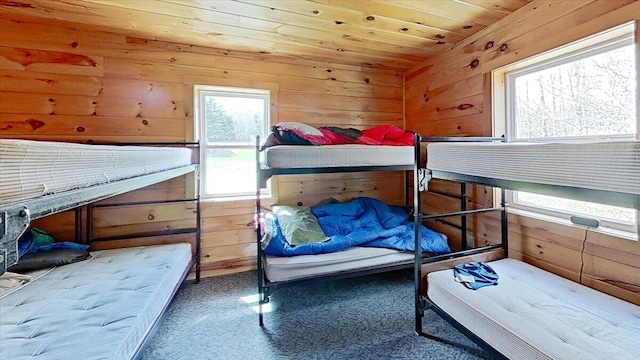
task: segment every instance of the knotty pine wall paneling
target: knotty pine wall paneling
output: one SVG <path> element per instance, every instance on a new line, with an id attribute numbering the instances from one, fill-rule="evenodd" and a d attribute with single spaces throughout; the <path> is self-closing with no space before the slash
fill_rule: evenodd
<path id="1" fill-rule="evenodd" d="M 599 1 L 585 0 L 560 1 L 552 0 L 536 0 L 460 43 L 451 50 L 405 73 L 406 109 L 406 127 L 427 136 L 491 136 L 491 70 L 563 45 L 627 22 L 640 20 L 640 2 L 628 0 Z M 573 280 L 610 294 L 640 305 L 640 241 L 634 241 L 566 224 L 539 220 L 511 212 L 509 216 L 510 255 Z M 499 242 L 499 216 L 486 214 L 473 219 L 470 234 L 478 244 Z M 424 206 L 432 212 L 446 210 L 456 204 L 426 198 Z M 469 200 L 473 204 L 485 204 L 490 190 L 479 188 Z M 440 225 L 441 231 L 456 234 L 452 230 Z M 581 255 L 583 242 L 586 238 L 584 256 Z"/>
<path id="2" fill-rule="evenodd" d="M 300 121 L 315 126 L 330 125 L 362 129 L 383 124 L 403 126 L 403 77 L 397 72 L 263 54 L 259 55 L 156 41 L 113 33 L 106 29 L 60 21 L 7 14 L 0 11 L 0 137 L 75 142 L 183 142 L 193 140 L 193 84 L 223 85 L 240 87 L 265 86 L 275 88 L 273 121 Z M 250 200 L 221 202 L 203 202 L 202 207 L 202 263 L 205 276 L 247 270 L 255 267 L 255 236 L 252 225 L 254 201 Z M 329 197 L 345 200 L 358 196 L 372 196 L 393 204 L 404 204 L 404 175 L 400 173 L 353 173 L 279 177 L 279 194 L 265 203 L 299 204 L 312 206 Z M 192 225 L 194 208 L 186 205 L 166 204 L 96 209 L 95 236 L 115 236 L 155 230 L 172 229 Z M 105 201 L 113 202 L 180 198 L 191 185 L 187 179 L 181 177 Z M 36 224 L 62 240 L 72 239 L 74 214 L 68 212 L 43 219 Z M 185 240 L 192 241 L 187 235 L 97 244 L 96 248 L 112 247 Z"/>

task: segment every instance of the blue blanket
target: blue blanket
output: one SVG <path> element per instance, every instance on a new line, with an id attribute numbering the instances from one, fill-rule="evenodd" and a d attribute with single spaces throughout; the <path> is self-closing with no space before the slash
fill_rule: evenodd
<path id="1" fill-rule="evenodd" d="M 311 208 L 325 234 L 330 240 L 321 242 L 302 244 L 293 246 L 288 243 L 283 236 L 276 218 L 273 216 L 271 227 L 271 238 L 265 250 L 267 254 L 282 256 L 306 255 L 335 252 L 354 246 L 379 247 L 408 251 L 413 251 L 415 247 L 415 230 L 414 223 L 409 221 L 407 212 L 401 207 L 387 205 L 377 199 L 361 197 L 345 203 L 332 203 Z M 439 254 L 450 252 L 450 248 L 442 235 L 421 225 L 422 251 Z"/>

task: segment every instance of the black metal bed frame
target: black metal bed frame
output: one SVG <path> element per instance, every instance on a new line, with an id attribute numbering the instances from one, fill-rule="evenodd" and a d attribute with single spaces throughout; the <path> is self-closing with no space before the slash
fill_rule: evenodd
<path id="1" fill-rule="evenodd" d="M 417 224 L 426 220 L 452 216 L 461 216 L 464 225 L 466 216 L 477 213 L 492 211 L 501 211 L 501 243 L 491 247 L 503 249 L 505 257 L 508 257 L 508 232 L 507 205 L 505 201 L 505 189 L 521 190 L 551 196 L 559 196 L 570 199 L 590 201 L 605 204 L 629 207 L 640 209 L 640 195 L 601 190 L 597 190 L 573 187 L 541 184 L 521 181 L 514 181 L 475 176 L 452 172 L 431 170 L 426 167 L 421 168 L 417 160 L 414 172 L 414 187 L 419 190 L 414 192 L 414 219 Z M 458 212 L 434 215 L 421 215 L 420 191 L 428 189 L 428 184 L 431 179 L 440 179 L 460 182 L 463 197 L 465 184 L 476 184 L 499 188 L 501 192 L 501 203 L 499 207 L 466 211 L 465 207 Z M 449 341 L 423 332 L 422 321 L 425 311 L 432 310 L 449 323 L 490 354 L 494 359 L 508 359 L 504 355 L 467 328 L 429 299 L 425 288 L 425 296 L 421 295 L 422 275 L 420 256 L 421 250 L 416 241 L 416 253 L 414 265 L 415 287 L 415 331 L 418 335 L 448 343 Z M 496 138 L 450 137 L 452 138 L 424 138 L 420 142 L 441 141 L 466 142 L 488 142 L 505 141 L 504 137 Z M 416 159 L 420 159 L 420 147 L 416 144 Z M 416 226 L 416 239 L 419 239 L 419 226 Z M 464 229 L 462 238 L 466 237 Z"/>
<path id="2" fill-rule="evenodd" d="M 466 189 L 467 182 L 454 177 L 440 177 L 443 173 L 438 173 L 421 166 L 422 154 L 421 143 L 436 142 L 504 142 L 504 137 L 497 138 L 491 137 L 423 137 L 416 135 L 415 146 L 414 188 L 414 210 L 415 234 L 414 283 L 415 317 L 415 331 L 418 335 L 445 343 L 451 344 L 448 340 L 423 332 L 423 318 L 426 310 L 432 310 L 496 359 L 505 359 L 504 356 L 471 331 L 466 328 L 434 303 L 427 296 L 422 294 L 422 265 L 442 260 L 449 260 L 499 249 L 503 250 L 506 257 L 508 250 L 507 205 L 505 201 L 505 189 L 501 189 L 501 205 L 496 207 L 467 210 L 466 205 L 467 198 Z M 448 254 L 439 258 L 422 258 L 422 250 L 420 245 L 421 229 L 419 225 L 428 220 L 439 220 L 444 218 L 460 216 L 462 224 L 458 228 L 461 232 L 461 244 L 462 250 Z M 469 245 L 467 239 L 467 216 L 496 211 L 501 211 L 501 243 L 468 249 Z M 460 211 L 429 215 L 422 213 L 421 193 L 427 191 L 438 195 L 462 199 Z M 430 179 L 440 179 L 456 181 L 460 183 L 460 196 L 438 192 L 430 191 L 428 187 Z"/>
<path id="3" fill-rule="evenodd" d="M 182 273 L 179 284 L 185 280 L 191 270 L 195 265 L 195 282 L 199 283 L 201 275 L 201 225 L 200 182 L 200 143 L 120 143 L 108 145 L 133 145 L 185 147 L 198 150 L 192 156 L 192 164 L 163 171 L 84 188 L 77 189 L 28 200 L 0 205 L 0 273 L 4 272 L 8 266 L 12 265 L 18 261 L 18 239 L 29 228 L 31 221 L 68 210 L 75 210 L 75 221 L 74 226 L 76 242 L 89 244 L 96 241 L 116 240 L 191 233 L 195 234 L 195 251 L 190 264 Z M 93 209 L 97 207 L 113 207 L 152 204 L 164 204 L 178 202 L 195 202 L 195 225 L 191 228 L 175 229 L 123 236 L 104 238 L 93 238 Z M 93 205 L 94 202 L 135 190 L 193 172 L 195 179 L 194 198 L 154 201 L 143 201 Z M 173 290 L 170 301 L 163 306 L 160 316 L 156 318 L 134 353 L 133 358 L 139 359 L 157 330 L 179 288 L 178 284 Z M 8 244 L 10 249 L 4 249 Z"/>
<path id="4" fill-rule="evenodd" d="M 269 302 L 270 295 L 278 288 L 300 285 L 323 280 L 334 280 L 367 275 L 409 268 L 414 265 L 412 260 L 393 263 L 327 274 L 282 281 L 272 282 L 267 279 L 264 269 L 264 264 L 266 256 L 261 246 L 261 233 L 260 214 L 262 210 L 261 205 L 261 190 L 266 184 L 267 180 L 276 175 L 332 173 L 381 171 L 410 171 L 415 167 L 411 165 L 370 166 L 340 167 L 302 168 L 263 168 L 260 164 L 260 138 L 259 135 L 256 139 L 255 155 L 256 171 L 256 197 L 255 208 L 257 259 L 258 299 L 259 326 L 264 326 L 264 319 L 263 306 Z"/>
<path id="5" fill-rule="evenodd" d="M 260 326 L 264 326 L 263 306 L 269 302 L 269 297 L 276 289 L 324 280 L 332 280 L 373 274 L 397 270 L 414 268 L 417 273 L 413 276 L 420 275 L 419 263 L 425 264 L 484 252 L 503 247 L 503 245 L 492 245 L 479 248 L 468 249 L 466 216 L 462 216 L 461 226 L 447 224 L 460 229 L 462 233 L 462 251 L 448 254 L 424 256 L 417 240 L 416 245 L 420 250 L 412 260 L 333 273 L 283 281 L 272 282 L 267 279 L 264 269 L 265 254 L 261 247 L 261 225 L 259 221 L 259 215 L 262 210 L 260 198 L 261 188 L 265 186 L 268 179 L 276 175 L 350 172 L 373 171 L 404 171 L 408 173 L 413 172 L 413 189 L 422 189 L 414 192 L 413 205 L 414 222 L 421 223 L 427 220 L 452 216 L 468 215 L 481 212 L 499 210 L 503 208 L 496 208 L 477 210 L 466 210 L 467 197 L 465 187 L 462 183 L 460 196 L 437 192 L 427 188 L 424 179 L 424 173 L 420 167 L 420 144 L 424 142 L 447 141 L 461 141 L 460 138 L 448 138 L 438 137 L 422 138 L 419 134 L 415 134 L 414 141 L 414 165 L 341 167 L 303 168 L 262 168 L 260 164 L 260 137 L 256 138 L 255 154 L 257 183 L 255 212 L 256 216 L 257 267 L 258 287 L 258 313 Z M 421 214 L 420 197 L 420 191 L 427 191 L 443 196 L 459 199 L 462 212 L 431 216 Z M 468 141 L 489 141 L 484 138 L 464 138 Z M 421 238 L 420 227 L 416 225 L 416 240 Z M 411 198 L 407 192 L 406 204 L 410 203 Z M 495 138 L 490 141 L 503 141 L 503 138 Z M 416 304 L 416 325 L 418 316 L 418 308 Z M 416 328 L 417 333 L 422 333 L 421 329 Z M 416 299 L 419 299 L 418 294 L 416 289 Z"/>
<path id="6" fill-rule="evenodd" d="M 430 170 L 426 165 L 422 166 L 422 153 L 421 144 L 429 142 L 505 142 L 505 137 L 425 137 L 415 134 L 414 146 L 413 185 L 413 214 L 416 232 L 415 255 L 412 264 L 414 268 L 415 302 L 415 331 L 418 335 L 452 345 L 460 346 L 445 339 L 424 332 L 422 322 L 426 310 L 432 310 L 482 348 L 495 359 L 507 359 L 504 355 L 483 340 L 430 300 L 425 289 L 425 295 L 421 295 L 422 285 L 422 265 L 497 250 L 501 250 L 508 258 L 508 229 L 507 206 L 505 194 L 506 189 L 514 189 L 549 195 L 581 200 L 589 200 L 605 204 L 640 208 L 640 195 L 562 186 L 546 185 L 520 181 L 512 181 L 473 176 L 453 172 Z M 261 238 L 259 216 L 261 210 L 260 201 L 260 188 L 266 184 L 267 179 L 275 175 L 367 171 L 408 171 L 407 167 L 351 167 L 327 168 L 261 169 L 260 163 L 259 137 L 256 142 L 256 168 L 257 180 L 256 203 L 256 226 L 259 297 L 258 301 L 260 326 L 264 326 L 262 306 L 269 301 L 269 297 L 276 288 L 322 280 L 336 279 L 407 268 L 407 263 L 363 269 L 280 282 L 271 282 L 266 278 L 263 267 L 264 257 L 260 242 Z M 421 237 L 421 224 L 428 220 L 436 220 L 461 231 L 461 250 L 453 253 L 429 257 L 423 257 L 420 241 Z M 467 216 L 500 210 L 501 234 L 501 243 L 475 248 L 469 248 L 467 236 Z M 466 206 L 467 197 L 465 184 L 475 184 L 499 188 L 502 196 L 500 206 L 468 210 Z M 421 193 L 426 191 L 438 195 L 460 200 L 460 211 L 431 215 L 422 214 Z M 460 195 L 456 195 L 430 190 L 428 185 L 432 178 L 460 182 Z M 460 225 L 453 224 L 442 219 L 460 216 Z M 405 202 L 410 203 L 409 191 Z"/>
<path id="7" fill-rule="evenodd" d="M 200 281 L 201 266 L 200 262 L 201 252 L 201 218 L 199 188 L 200 178 L 199 174 L 200 148 L 199 143 L 121 143 L 108 145 L 134 145 L 188 147 L 197 150 L 197 156 L 193 157 L 194 164 L 163 171 L 84 188 L 75 189 L 38 198 L 0 205 L 0 239 L 3 244 L 9 244 L 0 248 L 0 271 L 4 272 L 6 268 L 18 262 L 18 239 L 29 228 L 31 221 L 68 210 L 75 210 L 75 222 L 74 227 L 76 241 L 87 243 L 94 241 L 115 240 L 127 238 L 138 238 L 189 233 L 195 234 L 196 249 L 192 263 L 195 267 L 196 277 L 196 282 Z M 194 202 L 196 209 L 196 220 L 193 228 L 168 230 L 138 234 L 128 236 L 94 239 L 92 221 L 94 207 L 122 206 L 133 205 L 170 203 L 172 202 Z M 194 172 L 196 183 L 195 196 L 189 199 L 169 200 L 97 205 L 93 205 L 94 202 L 102 200 L 180 176 L 185 175 Z"/>

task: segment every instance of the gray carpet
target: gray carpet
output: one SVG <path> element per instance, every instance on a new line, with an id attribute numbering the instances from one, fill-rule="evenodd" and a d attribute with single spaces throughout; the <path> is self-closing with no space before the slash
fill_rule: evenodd
<path id="1" fill-rule="evenodd" d="M 446 338 L 459 346 L 453 346 L 415 335 L 414 330 L 413 283 L 411 271 L 398 271 L 390 273 L 316 283 L 279 289 L 271 297 L 272 311 L 265 314 L 265 328 L 259 327 L 257 314 L 253 311 L 257 289 L 255 272 L 251 272 L 204 279 L 198 285 L 189 280 L 183 284 L 152 341 L 143 354 L 143 359 L 398 359 L 484 359 L 488 356 L 465 337 L 432 312 L 428 311 L 424 323 L 425 332 Z"/>

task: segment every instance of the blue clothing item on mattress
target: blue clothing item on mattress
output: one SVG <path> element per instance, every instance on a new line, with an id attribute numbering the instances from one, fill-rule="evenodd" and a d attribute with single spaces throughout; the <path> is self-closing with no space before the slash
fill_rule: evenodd
<path id="1" fill-rule="evenodd" d="M 24 255 L 28 254 L 58 250 L 65 250 L 88 251 L 90 245 L 81 244 L 70 242 L 58 242 L 44 230 L 37 228 L 32 228 L 21 236 L 18 242 L 18 251 L 20 258 Z"/>
<path id="2" fill-rule="evenodd" d="M 482 287 L 492 285 L 497 285 L 499 277 L 497 273 L 487 263 L 477 261 L 468 263 L 456 265 L 453 270 L 455 281 L 459 282 L 471 289 L 476 290 Z"/>
<path id="3" fill-rule="evenodd" d="M 278 225 L 276 217 L 273 217 L 271 239 L 265 250 L 266 254 L 281 256 L 307 255 L 334 252 L 344 250 L 352 246 L 380 247 L 408 251 L 413 251 L 415 247 L 415 226 L 413 222 L 409 222 L 409 217 L 406 211 L 400 207 L 387 205 L 376 199 L 361 197 L 345 203 L 331 203 L 311 208 L 326 236 L 331 239 L 321 242 L 300 244 L 293 246 L 286 241 Z M 422 251 L 439 254 L 447 253 L 451 251 L 444 236 L 421 225 Z"/>

